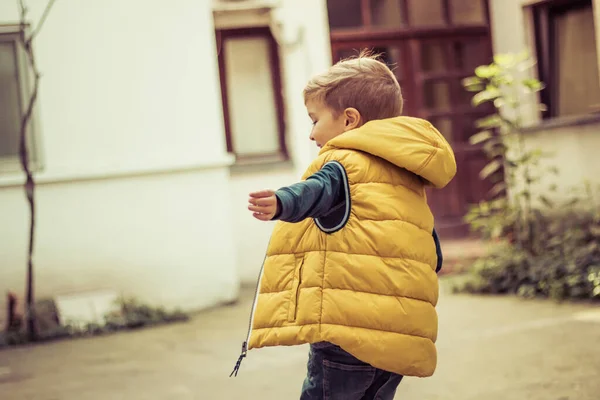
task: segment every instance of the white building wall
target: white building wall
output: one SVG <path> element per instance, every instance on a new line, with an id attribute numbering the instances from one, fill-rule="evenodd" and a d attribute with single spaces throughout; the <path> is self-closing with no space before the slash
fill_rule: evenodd
<path id="1" fill-rule="evenodd" d="M 593 184 L 600 185 L 600 177 L 597 173 L 600 169 L 600 159 L 597 155 L 597 150 L 600 146 L 600 124 L 596 118 L 590 118 L 590 123 L 566 124 L 562 126 L 535 128 L 526 134 L 526 144 L 531 148 L 540 149 L 554 155 L 546 162 L 559 168 L 559 173 L 556 177 L 550 174 L 546 175 L 537 189 L 538 194 L 544 194 L 559 200 L 568 198 L 570 189 L 587 181 Z M 528 2 L 524 0 L 491 0 L 492 34 L 495 53 L 518 53 L 527 48 L 535 56 L 535 50 L 530 23 L 523 5 Z M 541 122 L 537 110 L 537 97 L 523 97 L 525 122 L 533 126 Z M 600 56 L 600 13 L 596 10 L 600 9 L 600 1 L 594 0 L 594 4 L 596 12 L 596 42 Z M 558 185 L 558 193 L 552 193 L 547 190 L 551 184 Z"/>
<path id="2" fill-rule="evenodd" d="M 228 168 L 231 161 L 225 149 L 211 7 L 208 1 L 180 0 L 173 2 L 151 2 L 140 0 L 62 0 L 56 2 L 34 46 L 42 74 L 38 119 L 44 169 L 38 176 L 38 227 L 36 239 L 36 287 L 40 295 L 99 288 L 116 288 L 151 303 L 195 309 L 235 299 L 238 288 L 235 247 L 233 243 Z M 26 203 L 20 187 L 22 176 L 1 175 L 0 184 L 0 294 L 10 289 L 23 295 L 27 228 Z M 1 1 L 0 6 L 0 24 L 19 22 L 16 2 Z M 38 20 L 46 1 L 28 1 L 33 22 Z M 5 299 L 0 296 L 0 320 L 5 310 Z"/>
<path id="3" fill-rule="evenodd" d="M 283 0 L 273 14 L 275 22 L 283 28 L 276 36 L 279 41 L 284 95 L 286 123 L 286 137 L 292 160 L 292 164 L 274 164 L 234 169 L 231 174 L 234 227 L 234 234 L 238 257 L 238 269 L 243 283 L 252 284 L 256 283 L 270 235 L 274 224 L 255 220 L 247 209 L 248 194 L 253 191 L 265 189 L 276 189 L 297 182 L 314 157 L 319 153 L 315 144 L 309 140 L 310 131 L 312 126 L 305 109 L 302 92 L 308 80 L 315 74 L 326 70 L 331 64 L 331 54 L 326 4 L 326 0 Z"/>

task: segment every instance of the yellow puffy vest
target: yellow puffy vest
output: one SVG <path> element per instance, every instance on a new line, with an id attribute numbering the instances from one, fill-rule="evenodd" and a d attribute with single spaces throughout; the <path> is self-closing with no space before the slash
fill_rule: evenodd
<path id="1" fill-rule="evenodd" d="M 335 162 L 345 170 L 349 197 L 346 224 L 328 230 L 318 221 L 308 219 L 296 224 L 279 222 L 274 229 L 259 282 L 259 293 L 254 304 L 248 345 L 249 349 L 268 346 L 295 345 L 325 341 L 339 346 L 357 358 L 377 368 L 408 376 L 432 376 L 436 366 L 437 315 L 435 309 L 438 298 L 438 282 L 435 270 L 437 259 L 432 235 L 434 220 L 426 200 L 425 187 L 428 183 L 438 187 L 444 187 L 456 173 L 456 164 L 452 150 L 444 138 L 429 122 L 417 118 L 399 117 L 394 119 L 371 121 L 358 129 L 344 133 L 329 142 L 305 173 L 304 179 L 318 171 L 325 163 Z"/>

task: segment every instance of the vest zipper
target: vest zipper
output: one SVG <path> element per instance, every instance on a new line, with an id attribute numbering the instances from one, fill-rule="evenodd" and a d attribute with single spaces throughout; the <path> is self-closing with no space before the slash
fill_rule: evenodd
<path id="1" fill-rule="evenodd" d="M 260 289 L 260 284 L 262 279 L 264 268 L 264 266 L 267 256 L 265 253 L 265 257 L 262 263 L 258 279 L 255 289 L 254 297 L 249 320 L 248 327 L 247 335 L 245 340 L 242 345 L 241 353 L 229 377 L 233 376 L 237 377 L 241 364 L 243 360 L 247 355 L 248 347 L 250 340 L 252 329 L 253 321 Z"/>

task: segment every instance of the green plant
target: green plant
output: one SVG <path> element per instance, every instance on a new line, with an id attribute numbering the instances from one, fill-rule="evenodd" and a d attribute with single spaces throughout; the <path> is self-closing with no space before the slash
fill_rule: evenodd
<path id="1" fill-rule="evenodd" d="M 480 171 L 480 178 L 489 180 L 495 184 L 490 193 L 492 200 L 472 207 L 466 218 L 473 228 L 487 238 L 494 239 L 509 234 L 514 240 L 522 245 L 533 235 L 533 200 L 532 185 L 538 183 L 543 175 L 549 172 L 557 173 L 556 168 L 541 168 L 540 164 L 542 159 L 549 156 L 537 149 L 531 149 L 526 146 L 523 130 L 525 124 L 523 113 L 523 98 L 544 89 L 544 84 L 536 79 L 530 78 L 528 72 L 534 65 L 528 53 L 524 52 L 519 54 L 506 54 L 496 55 L 492 64 L 476 67 L 475 76 L 464 79 L 463 84 L 467 91 L 476 92 L 471 101 L 475 107 L 488 103 L 493 104 L 495 112 L 475 123 L 480 131 L 470 138 L 471 144 L 481 146 L 489 159 L 488 164 Z"/>
<path id="2" fill-rule="evenodd" d="M 475 262 L 471 269 L 471 278 L 459 286 L 457 290 L 482 293 L 512 293 L 525 297 L 542 296 L 556 298 L 600 298 L 600 213 L 593 206 L 598 203 L 591 185 L 587 183 L 573 193 L 569 202 L 558 204 L 544 196 L 535 194 L 533 187 L 540 184 L 543 175 L 559 172 L 555 167 L 542 167 L 542 160 L 550 155 L 526 146 L 524 134 L 523 99 L 544 89 L 543 83 L 527 77 L 527 70 L 534 65 L 527 53 L 496 55 L 492 64 L 478 67 L 474 76 L 463 80 L 465 88 L 476 93 L 473 98 L 473 106 L 489 103 L 493 104 L 495 112 L 476 122 L 481 131 L 471 137 L 471 144 L 481 146 L 490 160 L 480 174 L 480 179 L 490 179 L 495 183 L 490 200 L 472 206 L 465 218 L 472 229 L 492 243 L 489 253 Z M 554 185 L 549 191 L 557 191 Z"/>
<path id="3" fill-rule="evenodd" d="M 145 304 L 134 298 L 122 298 L 118 300 L 119 312 L 106 315 L 104 324 L 90 323 L 83 325 L 73 321 L 64 325 L 59 325 L 54 303 L 50 300 L 40 301 L 36 306 L 36 311 L 40 313 L 45 310 L 44 315 L 37 315 L 36 319 L 41 322 L 39 327 L 40 331 L 35 341 L 49 341 L 63 339 L 102 335 L 120 331 L 185 321 L 189 320 L 189 315 L 179 310 L 168 311 L 161 307 L 155 307 Z M 23 345 L 31 342 L 25 329 L 19 329 L 0 333 L 0 347 Z"/>
<path id="4" fill-rule="evenodd" d="M 123 313 L 115 315 L 108 315 L 106 318 L 108 326 L 119 327 L 136 328 L 170 322 L 185 321 L 189 318 L 188 315 L 179 310 L 167 311 L 161 307 L 155 307 L 149 306 L 140 302 L 134 298 L 122 298 L 118 302 Z"/>
<path id="5" fill-rule="evenodd" d="M 587 209 L 569 208 L 562 212 L 540 213 L 535 223 L 544 228 L 538 230 L 531 247 L 536 247 L 539 251 L 532 253 L 508 241 L 501 241 L 491 244 L 488 254 L 475 262 L 469 272 L 468 279 L 455 286 L 454 290 L 475 293 L 500 294 L 516 294 L 523 297 L 543 296 L 559 300 L 568 298 L 573 299 L 593 299 L 600 300 L 600 212 L 592 206 Z"/>

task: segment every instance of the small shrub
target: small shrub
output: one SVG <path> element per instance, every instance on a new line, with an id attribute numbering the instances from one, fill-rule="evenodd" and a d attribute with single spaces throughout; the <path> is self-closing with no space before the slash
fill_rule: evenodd
<path id="1" fill-rule="evenodd" d="M 143 304 L 132 298 L 127 299 L 123 298 L 120 302 L 122 311 L 121 322 L 125 326 L 129 328 L 137 328 L 149 325 L 154 325 L 162 323 L 171 322 L 185 321 L 189 319 L 188 315 L 179 310 L 167 311 L 161 307 L 154 307 Z M 113 322 L 118 323 L 114 319 Z"/>
<path id="2" fill-rule="evenodd" d="M 472 206 L 465 219 L 472 229 L 493 245 L 487 255 L 474 262 L 467 280 L 456 286 L 455 290 L 474 293 L 515 294 L 527 298 L 542 296 L 557 299 L 600 299 L 600 213 L 595 205 L 600 204 L 591 186 L 587 184 L 565 204 L 555 204 L 551 199 L 533 192 L 532 187 L 541 183 L 542 177 L 558 173 L 557 167 L 543 168 L 541 160 L 550 157 L 539 150 L 528 148 L 525 144 L 522 104 L 523 95 L 536 93 L 544 89 L 544 84 L 523 74 L 534 65 L 527 52 L 518 55 L 510 54 L 496 55 L 492 64 L 478 67 L 473 76 L 464 80 L 463 84 L 468 91 L 474 92 L 473 105 L 492 104 L 495 112 L 475 123 L 481 131 L 469 138 L 472 145 L 481 145 L 490 161 L 480 173 L 480 179 L 489 179 L 496 184 L 490 193 L 491 199 Z M 556 192 L 556 185 L 550 185 L 549 192 Z"/>
<path id="3" fill-rule="evenodd" d="M 534 224 L 545 229 L 537 229 L 532 243 L 526 243 L 523 247 L 516 243 L 505 240 L 493 245 L 485 256 L 476 261 L 469 272 L 469 277 L 453 289 L 472 293 L 495 294 L 515 294 L 524 298 L 545 297 L 557 300 L 570 299 L 591 299 L 600 300 L 600 212 L 592 210 L 585 211 L 580 209 L 559 213 L 539 214 Z M 534 253 L 528 249 L 536 249 Z"/>
<path id="4" fill-rule="evenodd" d="M 38 321 L 48 321 L 41 328 L 37 338 L 39 342 L 63 339 L 84 337 L 101 335 L 126 330 L 178 322 L 183 322 L 189 320 L 189 316 L 181 310 L 167 311 L 163 308 L 146 305 L 133 298 L 121 298 L 119 302 L 121 312 L 105 316 L 105 324 L 90 323 L 83 326 L 75 323 L 63 325 L 59 325 L 55 307 L 52 301 L 47 300 L 43 302 L 44 307 L 38 309 L 48 311 L 48 315 L 38 317 Z M 23 345 L 29 343 L 28 336 L 23 329 L 0 332 L 0 348 L 5 347 Z M 55 324 L 50 322 L 55 320 Z"/>

